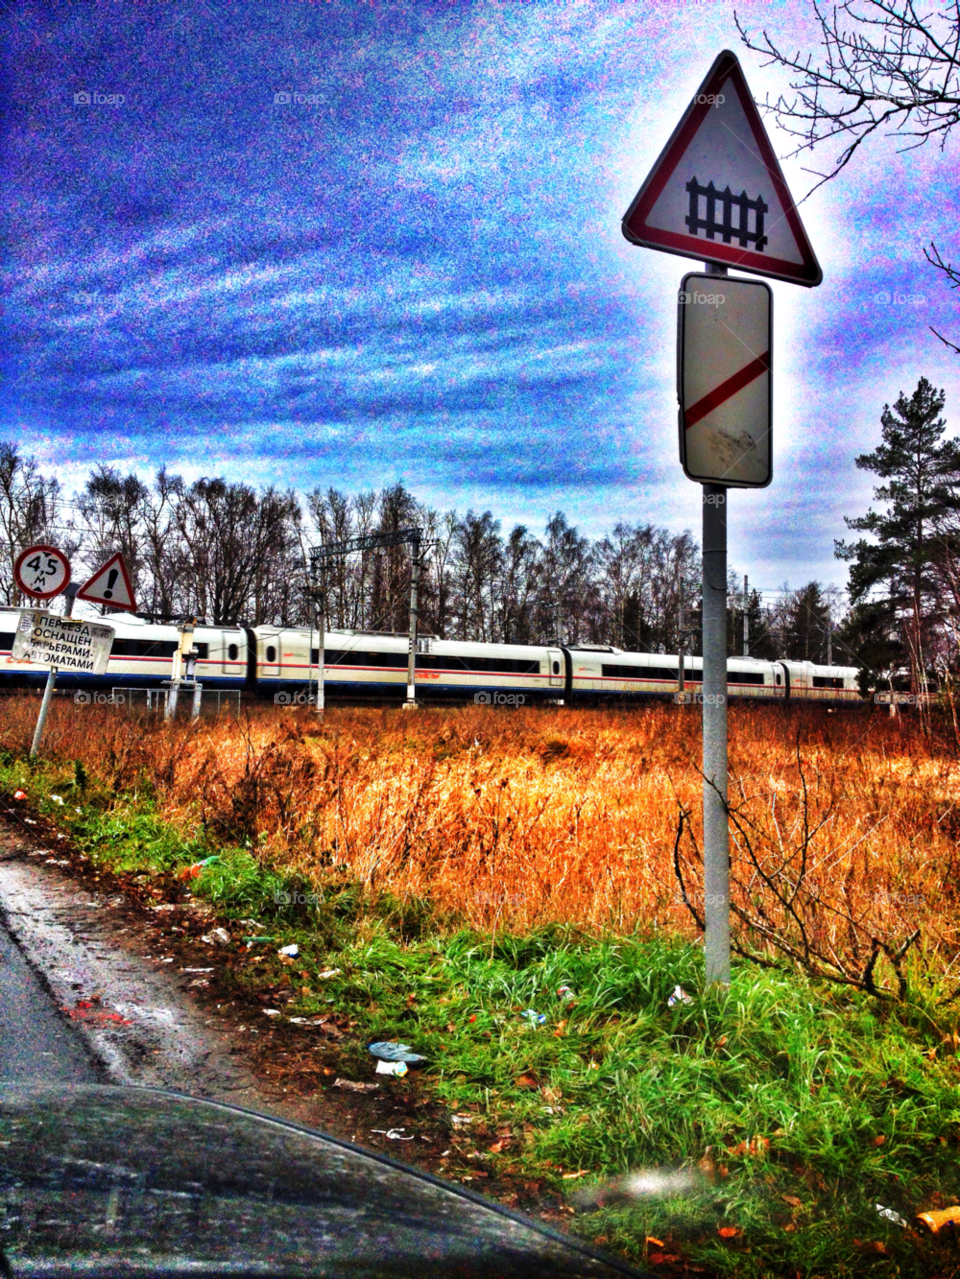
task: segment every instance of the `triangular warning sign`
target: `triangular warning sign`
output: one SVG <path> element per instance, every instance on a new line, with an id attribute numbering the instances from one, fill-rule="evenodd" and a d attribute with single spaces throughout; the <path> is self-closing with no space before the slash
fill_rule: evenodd
<path id="1" fill-rule="evenodd" d="M 133 589 L 122 555 L 117 553 L 95 572 L 81 588 L 76 598 L 122 610 L 136 611 Z"/>
<path id="2" fill-rule="evenodd" d="M 721 52 L 622 221 L 623 234 L 633 243 L 807 286 L 819 285 L 823 274 L 811 247 L 736 56 L 730 51 Z"/>

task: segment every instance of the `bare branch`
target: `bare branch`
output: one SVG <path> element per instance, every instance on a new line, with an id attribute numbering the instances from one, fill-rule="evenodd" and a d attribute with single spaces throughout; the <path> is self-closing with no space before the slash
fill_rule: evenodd
<path id="1" fill-rule="evenodd" d="M 763 104 L 787 133 L 801 141 L 793 156 L 840 137 L 846 141 L 833 165 L 812 190 L 842 172 L 865 140 L 878 131 L 914 141 L 900 150 L 910 150 L 939 135 L 941 150 L 952 128 L 960 122 L 960 0 L 936 15 L 919 16 L 911 0 L 849 0 L 830 13 L 814 2 L 813 7 L 821 32 L 821 61 L 815 61 L 813 55 L 790 54 L 777 45 L 765 29 L 759 39 L 752 38 L 735 13 L 738 31 L 747 48 L 765 58 L 763 66 L 780 65 L 792 74 L 792 97 L 767 98 Z"/>

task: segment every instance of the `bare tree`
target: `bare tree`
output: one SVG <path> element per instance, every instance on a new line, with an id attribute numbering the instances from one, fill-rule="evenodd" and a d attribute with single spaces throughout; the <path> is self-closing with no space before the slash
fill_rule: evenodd
<path id="1" fill-rule="evenodd" d="M 580 535 L 575 527 L 569 525 L 563 513 L 558 511 L 547 523 L 543 548 L 540 602 L 541 638 L 548 638 L 557 632 L 556 619 L 559 612 L 561 637 L 572 643 L 585 642 L 590 638 L 587 617 L 593 593 L 593 550 L 588 539 Z"/>
<path id="2" fill-rule="evenodd" d="M 456 610 L 458 638 L 489 642 L 500 637 L 494 633 L 495 594 L 503 566 L 503 549 L 499 534 L 500 524 L 488 510 L 480 516 L 469 510 L 456 529 L 453 574 L 457 592 Z"/>
<path id="3" fill-rule="evenodd" d="M 15 606 L 21 604 L 21 594 L 14 581 L 14 566 L 19 553 L 32 543 L 55 544 L 71 559 L 80 547 L 80 537 L 71 524 L 63 525 L 63 502 L 58 479 L 43 476 L 35 460 L 22 458 L 15 444 L 0 443 L 0 540 L 2 544 L 2 567 L 0 571 L 0 599 L 4 604 Z"/>
<path id="4" fill-rule="evenodd" d="M 516 525 L 505 542 L 502 558 L 499 622 L 503 642 L 522 644 L 535 643 L 536 633 L 536 605 L 542 579 L 542 547 L 524 525 Z"/>
<path id="5" fill-rule="evenodd" d="M 960 120 L 960 0 L 954 0 L 939 13 L 920 16 L 912 0 L 849 0 L 829 12 L 816 2 L 812 6 L 821 30 L 823 59 L 783 52 L 764 30 L 761 41 L 754 43 L 736 15 L 737 28 L 747 48 L 794 73 L 793 96 L 763 103 L 776 114 L 780 126 L 801 141 L 794 154 L 812 150 L 821 143 L 840 139 L 842 148 L 830 172 L 819 174 L 819 185 L 839 174 L 865 140 L 878 131 L 912 140 L 902 150 L 911 150 L 937 137 L 942 151 L 950 131 Z"/>
<path id="6" fill-rule="evenodd" d="M 221 479 L 201 479 L 182 493 L 175 510 L 175 525 L 188 557 L 182 587 L 188 609 L 211 619 L 217 625 L 234 624 L 248 618 L 252 623 L 285 622 L 269 595 L 268 579 L 280 563 L 288 574 L 294 567 L 286 563 L 297 543 L 294 525 L 301 515 L 294 496 L 267 489 L 259 498 L 253 489 L 241 484 L 229 484 Z"/>
<path id="7" fill-rule="evenodd" d="M 932 265 L 942 272 L 951 289 L 957 289 L 960 285 L 960 270 L 955 269 L 951 263 L 945 263 L 935 243 L 931 243 L 930 250 L 924 249 L 925 256 Z M 946 345 L 952 349 L 955 353 L 960 354 L 960 347 L 946 338 L 936 329 L 930 326 L 933 333 Z"/>
<path id="8" fill-rule="evenodd" d="M 902 139 L 901 151 L 911 150 L 937 139 L 941 152 L 960 116 L 960 0 L 953 0 L 938 11 L 920 14 L 913 0 L 849 0 L 831 10 L 812 3 L 821 34 L 821 55 L 784 52 L 765 31 L 754 42 L 735 14 L 738 30 L 747 48 L 792 73 L 791 97 L 766 98 L 764 106 L 774 113 L 782 129 L 800 141 L 792 155 L 812 151 L 822 143 L 839 143 L 839 151 L 827 172 L 812 171 L 819 179 L 813 190 L 845 169 L 863 143 L 877 133 Z M 943 258 L 934 243 L 925 258 L 956 288 L 959 274 Z M 933 328 L 937 337 L 959 354 L 960 348 Z"/>
<path id="9" fill-rule="evenodd" d="M 441 638 L 445 637 L 452 620 L 454 591 L 451 567 L 454 553 L 454 544 L 459 520 L 455 511 L 442 513 L 427 509 L 423 521 L 425 539 L 432 545 L 424 552 L 419 599 L 421 631 L 433 633 Z"/>
<path id="10" fill-rule="evenodd" d="M 143 568 L 143 508 L 149 496 L 149 489 L 133 474 L 124 477 L 114 468 L 103 465 L 96 467 L 78 498 L 77 505 L 82 523 L 84 556 L 91 572 L 115 554 L 120 552 L 130 575 L 135 598 L 138 602 L 142 599 L 146 583 Z M 106 612 L 108 607 L 102 606 L 101 611 Z"/>
<path id="11" fill-rule="evenodd" d="M 164 467 L 157 472 L 153 489 L 148 490 L 140 504 L 142 573 L 138 585 L 137 599 L 143 611 L 163 616 L 173 615 L 175 609 L 175 602 L 183 576 L 185 561 L 176 533 L 174 513 L 177 501 L 182 497 L 184 486 L 181 477 L 168 475 Z"/>

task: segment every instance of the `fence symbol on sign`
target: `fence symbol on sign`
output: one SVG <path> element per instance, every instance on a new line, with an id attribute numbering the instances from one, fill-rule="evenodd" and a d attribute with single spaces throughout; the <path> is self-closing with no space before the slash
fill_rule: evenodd
<path id="1" fill-rule="evenodd" d="M 818 286 L 823 276 L 738 61 L 730 50 L 720 53 L 624 216 L 623 232 L 631 243 L 808 286 Z"/>
<path id="2" fill-rule="evenodd" d="M 700 230 L 704 230 L 708 239 L 713 240 L 718 233 L 722 236 L 724 244 L 730 244 L 733 238 L 737 238 L 740 248 L 753 244 L 757 252 L 762 252 L 767 243 L 767 238 L 764 232 L 764 214 L 770 209 L 759 194 L 755 200 L 750 200 L 744 189 L 739 196 L 734 196 L 728 184 L 721 193 L 712 181 L 705 187 L 700 185 L 695 175 L 685 186 L 690 198 L 689 215 L 684 219 L 690 234 L 696 236 Z M 721 200 L 723 207 L 722 222 L 716 219 L 716 202 Z M 700 218 L 700 202 L 702 196 L 706 201 L 706 218 Z M 749 228 L 749 215 L 751 211 L 755 214 L 753 232 Z M 737 224 L 733 226 L 732 213 L 735 206 L 739 215 Z"/>

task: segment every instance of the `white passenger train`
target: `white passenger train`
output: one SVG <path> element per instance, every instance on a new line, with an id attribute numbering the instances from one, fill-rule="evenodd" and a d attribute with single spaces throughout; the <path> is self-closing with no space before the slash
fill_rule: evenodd
<path id="1" fill-rule="evenodd" d="M 423 637 L 417 641 L 416 686 L 418 700 L 476 700 L 509 706 L 545 701 L 579 702 L 674 696 L 678 689 L 678 656 L 629 652 L 606 646 L 540 646 L 472 643 Z M 207 689 L 233 689 L 270 697 L 282 703 L 299 700 L 318 676 L 318 634 L 304 628 L 199 626 L 194 630 L 197 680 Z M 324 687 L 327 698 L 399 700 L 406 696 L 408 647 L 407 636 L 343 630 L 325 632 Z M 113 613 L 102 620 L 116 629 L 107 674 L 98 676 L 61 671 L 56 685 L 61 689 L 159 688 L 170 679 L 180 637 L 178 627 Z M 856 668 L 733 657 L 728 659 L 728 694 L 734 698 L 859 702 Z M 10 653 L 20 610 L 0 607 L 0 688 L 39 687 L 46 681 L 46 667 L 15 661 Z M 686 690 L 696 695 L 701 683 L 702 658 L 685 657 Z"/>

